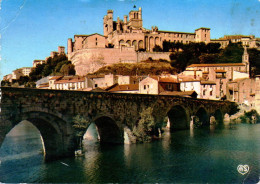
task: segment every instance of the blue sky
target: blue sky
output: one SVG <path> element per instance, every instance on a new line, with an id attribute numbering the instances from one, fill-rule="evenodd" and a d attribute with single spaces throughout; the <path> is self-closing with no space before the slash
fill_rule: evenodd
<path id="1" fill-rule="evenodd" d="M 119 16 L 122 20 L 124 15 L 128 15 L 129 11 L 133 9 L 133 6 L 142 7 L 143 26 L 149 29 L 153 26 L 158 26 L 159 30 L 163 30 L 187 32 L 191 32 L 200 27 L 207 27 L 211 28 L 211 38 L 218 38 L 227 35 L 233 34 L 254 35 L 260 38 L 260 0 L 0 0 L 1 9 L 0 14 L 1 48 L 0 77 L 9 73 L 18 68 L 26 66 L 31 66 L 34 59 L 44 59 L 49 56 L 51 51 L 55 51 L 59 45 L 67 46 L 67 39 L 72 38 L 76 34 L 87 34 L 98 33 L 103 34 L 103 17 L 108 9 L 114 9 L 114 21 Z"/>

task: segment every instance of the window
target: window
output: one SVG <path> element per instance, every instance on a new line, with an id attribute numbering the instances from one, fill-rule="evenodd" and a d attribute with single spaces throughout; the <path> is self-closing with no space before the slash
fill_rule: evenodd
<path id="1" fill-rule="evenodd" d="M 203 96 L 205 96 L 206 92 L 206 90 L 203 90 Z"/>
<path id="2" fill-rule="evenodd" d="M 144 91 L 146 89 L 146 85 L 144 85 Z"/>
<path id="3" fill-rule="evenodd" d="M 224 72 L 217 72 L 216 75 L 217 80 L 219 78 L 226 78 L 226 73 Z"/>
<path id="4" fill-rule="evenodd" d="M 98 87 L 98 84 L 95 84 L 95 87 Z"/>
<path id="5" fill-rule="evenodd" d="M 214 95 L 213 94 L 213 91 L 210 91 L 210 96 Z"/>

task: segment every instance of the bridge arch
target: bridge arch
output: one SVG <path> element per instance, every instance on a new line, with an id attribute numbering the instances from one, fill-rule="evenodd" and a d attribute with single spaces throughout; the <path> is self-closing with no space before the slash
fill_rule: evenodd
<path id="1" fill-rule="evenodd" d="M 205 109 L 204 107 L 200 107 L 197 111 L 195 115 L 195 116 L 199 118 L 199 122 L 201 122 L 203 126 L 205 125 L 209 125 L 209 117 L 208 113 Z"/>
<path id="2" fill-rule="evenodd" d="M 223 124 L 223 118 L 224 118 L 223 114 L 220 109 L 217 109 L 214 114 L 215 119 L 217 124 Z"/>
<path id="3" fill-rule="evenodd" d="M 108 143 L 117 144 L 124 143 L 124 132 L 123 132 L 112 118 L 108 116 L 100 116 L 96 118 L 95 117 L 94 122 L 97 128 L 99 136 L 100 136 L 100 143 Z"/>
<path id="4" fill-rule="evenodd" d="M 189 119 L 190 119 L 187 112 L 187 109 L 180 105 L 175 105 L 167 113 L 170 124 L 170 130 L 172 131 L 176 130 L 189 129 L 189 123 L 190 125 Z"/>
<path id="5" fill-rule="evenodd" d="M 45 157 L 46 161 L 52 160 L 58 158 L 72 156 L 74 155 L 74 149 L 75 147 L 73 134 L 69 134 L 68 129 L 67 122 L 56 116 L 47 113 L 39 112 L 25 112 L 27 113 L 20 114 L 5 121 L 7 125 L 5 131 L 0 131 L 2 139 L 0 139 L 0 145 L 1 145 L 5 137 L 16 125 L 25 120 L 29 122 L 36 127 L 39 131 L 42 137 L 45 150 L 44 149 Z M 66 133 L 66 137 L 64 136 Z"/>

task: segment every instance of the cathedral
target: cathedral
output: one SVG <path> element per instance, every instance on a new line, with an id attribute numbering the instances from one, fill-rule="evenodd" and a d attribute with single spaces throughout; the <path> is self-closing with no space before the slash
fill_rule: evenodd
<path id="1" fill-rule="evenodd" d="M 68 41 L 68 54 L 78 50 L 90 48 L 107 48 L 134 47 L 134 51 L 145 51 L 152 52 L 156 44 L 161 47 L 164 41 L 176 42 L 180 42 L 186 44 L 193 42 L 201 42 L 210 43 L 210 28 L 202 28 L 196 29 L 194 33 L 190 33 L 169 31 L 164 31 L 160 30 L 155 26 L 150 30 L 143 27 L 142 13 L 142 9 L 140 8 L 137 10 L 133 10 L 129 12 L 129 16 L 125 15 L 123 20 L 119 19 L 119 16 L 115 22 L 113 16 L 113 10 L 108 10 L 103 19 L 103 27 L 104 35 L 97 34 L 87 35 L 74 35 L 74 43 L 71 38 Z"/>
<path id="2" fill-rule="evenodd" d="M 96 33 L 88 35 L 74 35 L 74 40 L 69 37 L 67 48 L 68 58 L 75 66 L 77 76 L 78 75 L 85 75 L 94 72 L 104 66 L 119 63 L 137 63 L 150 58 L 157 60 L 161 59 L 165 60 L 169 60 L 170 52 L 153 52 L 154 46 L 159 46 L 163 49 L 163 42 L 166 41 L 187 44 L 193 42 L 216 43 L 220 43 L 222 48 L 227 46 L 229 42 L 240 42 L 245 46 L 252 48 L 256 48 L 260 43 L 258 38 L 250 37 L 241 35 L 239 36 L 227 36 L 220 39 L 210 40 L 210 28 L 203 27 L 196 29 L 193 33 L 159 30 L 157 26 L 153 26 L 150 30 L 143 27 L 142 10 L 140 7 L 139 9 L 130 11 L 128 16 L 124 15 L 123 20 L 118 17 L 115 21 L 113 15 L 113 10 L 108 10 L 103 19 L 103 35 Z"/>

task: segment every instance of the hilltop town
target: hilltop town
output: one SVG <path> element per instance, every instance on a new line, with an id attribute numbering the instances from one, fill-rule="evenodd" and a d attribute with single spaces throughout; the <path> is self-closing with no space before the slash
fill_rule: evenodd
<path id="1" fill-rule="evenodd" d="M 142 9 L 133 10 L 129 12 L 129 16 L 124 16 L 122 21 L 119 17 L 115 22 L 113 18 L 113 10 L 108 10 L 103 19 L 103 35 L 95 33 L 90 35 L 74 35 L 74 39 L 68 38 L 67 53 L 64 46 L 59 46 L 57 51 L 52 51 L 49 57 L 44 60 L 33 60 L 33 67 L 25 67 L 14 70 L 11 74 L 4 76 L 2 84 L 7 86 L 13 84 L 22 87 L 34 87 L 42 89 L 73 90 L 118 93 L 133 93 L 163 95 L 174 95 L 194 98 L 198 98 L 216 100 L 228 100 L 243 104 L 251 109 L 255 109 L 260 113 L 260 78 L 257 73 L 251 74 L 259 69 L 251 66 L 253 62 L 250 58 L 249 49 L 254 49 L 255 53 L 260 50 L 260 38 L 256 38 L 252 35 L 247 36 L 241 35 L 227 35 L 222 38 L 216 39 L 210 39 L 210 28 L 201 27 L 195 30 L 194 33 L 167 31 L 160 30 L 155 26 L 150 29 L 143 28 Z M 237 61 L 226 62 L 223 56 L 221 62 L 214 62 L 216 58 L 220 57 L 218 52 L 227 48 L 232 44 L 241 48 L 243 53 Z M 212 47 L 217 47 L 216 52 L 206 51 L 204 55 L 198 55 L 196 61 L 192 63 L 184 61 L 187 57 L 180 57 L 181 53 L 185 53 L 192 46 L 196 47 L 199 43 L 202 47 L 212 49 Z M 124 67 L 131 71 L 125 74 L 119 72 L 119 67 Z M 31 82 L 27 86 L 22 83 L 14 83 L 22 79 Z M 34 74 L 40 74 L 42 70 L 49 71 L 44 74 L 39 75 L 32 80 Z M 150 66 L 141 73 L 142 66 Z M 195 56 L 194 51 L 191 56 Z M 198 58 L 203 62 L 198 62 Z"/>

